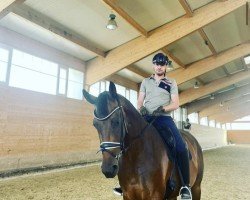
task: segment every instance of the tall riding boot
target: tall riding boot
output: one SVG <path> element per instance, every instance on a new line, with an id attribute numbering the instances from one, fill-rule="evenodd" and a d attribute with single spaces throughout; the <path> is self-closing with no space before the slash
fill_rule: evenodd
<path id="1" fill-rule="evenodd" d="M 189 161 L 189 157 L 188 150 L 182 152 L 178 152 L 177 157 L 177 163 L 181 173 L 180 176 L 182 176 L 183 182 L 182 184 L 184 184 L 181 189 L 180 192 L 181 196 L 181 200 L 191 200 L 192 198 L 192 196 L 189 184 L 190 180 L 190 174 Z"/>

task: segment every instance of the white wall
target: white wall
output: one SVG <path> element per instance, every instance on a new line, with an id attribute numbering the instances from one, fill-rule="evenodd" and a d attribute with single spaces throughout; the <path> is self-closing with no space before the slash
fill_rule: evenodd
<path id="1" fill-rule="evenodd" d="M 227 145 L 227 131 L 222 129 L 212 127 L 196 124 L 192 124 L 191 128 L 191 132 L 195 137 L 198 141 L 203 149 L 207 149 L 211 148 L 224 146 Z"/>

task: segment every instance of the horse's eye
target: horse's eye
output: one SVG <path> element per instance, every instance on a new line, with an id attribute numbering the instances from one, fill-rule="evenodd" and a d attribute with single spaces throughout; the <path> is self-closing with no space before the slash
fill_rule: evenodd
<path id="1" fill-rule="evenodd" d="M 113 119 L 112 118 L 111 123 L 112 128 L 115 128 L 119 126 L 119 121 L 117 119 Z"/>

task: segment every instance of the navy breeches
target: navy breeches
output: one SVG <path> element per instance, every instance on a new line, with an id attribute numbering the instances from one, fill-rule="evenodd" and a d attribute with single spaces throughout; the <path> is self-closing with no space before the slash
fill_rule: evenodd
<path id="1" fill-rule="evenodd" d="M 169 139 L 165 137 L 174 137 L 174 141 L 177 153 L 181 152 L 186 151 L 186 146 L 180 133 L 173 120 L 171 116 L 159 116 L 156 118 L 156 120 L 154 116 L 146 116 L 145 119 L 149 122 L 155 119 L 155 122 L 154 120 L 153 124 L 158 131 L 161 135 L 164 140 L 168 140 Z M 171 132 L 170 134 L 169 132 L 169 128 Z"/>

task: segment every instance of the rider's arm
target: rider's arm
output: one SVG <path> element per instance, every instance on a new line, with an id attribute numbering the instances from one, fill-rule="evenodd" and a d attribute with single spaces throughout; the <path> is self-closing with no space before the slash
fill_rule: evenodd
<path id="1" fill-rule="evenodd" d="M 179 108 L 179 100 L 178 87 L 176 82 L 173 78 L 170 92 L 171 98 L 170 104 L 163 107 L 163 108 L 165 111 L 166 112 L 173 111 Z"/>
<path id="2" fill-rule="evenodd" d="M 179 95 L 177 94 L 172 94 L 171 97 L 171 102 L 170 104 L 163 107 L 163 108 L 165 111 L 166 112 L 175 110 L 179 108 Z"/>
<path id="3" fill-rule="evenodd" d="M 137 102 L 137 109 L 140 110 L 140 109 L 143 105 L 143 104 L 145 97 L 145 93 L 143 92 L 139 92 L 139 94 Z"/>

